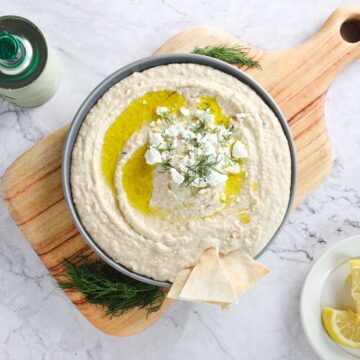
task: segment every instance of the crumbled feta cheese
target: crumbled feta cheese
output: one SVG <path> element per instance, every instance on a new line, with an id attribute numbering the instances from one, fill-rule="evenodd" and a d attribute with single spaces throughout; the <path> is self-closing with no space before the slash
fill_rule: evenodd
<path id="1" fill-rule="evenodd" d="M 217 157 L 216 159 L 218 163 L 225 161 L 225 157 L 224 153 L 220 153 Z"/>
<path id="2" fill-rule="evenodd" d="M 179 161 L 179 170 L 184 173 L 186 173 L 189 167 L 193 166 L 195 164 L 195 160 L 193 156 L 191 157 L 187 155 L 183 158 L 183 159 Z"/>
<path id="3" fill-rule="evenodd" d="M 179 185 L 182 184 L 185 178 L 183 175 L 178 172 L 175 168 L 171 168 L 170 171 L 171 176 L 174 183 L 179 184 Z"/>
<path id="4" fill-rule="evenodd" d="M 208 157 L 208 161 L 212 163 L 215 163 L 217 159 L 215 155 L 209 155 Z"/>
<path id="5" fill-rule="evenodd" d="M 226 127 L 222 124 L 218 126 L 218 132 L 221 136 L 222 135 L 227 132 L 227 131 Z"/>
<path id="6" fill-rule="evenodd" d="M 165 161 L 170 160 L 171 156 L 171 152 L 167 151 L 163 151 L 161 154 L 162 161 Z"/>
<path id="7" fill-rule="evenodd" d="M 233 174 L 237 174 L 240 173 L 240 165 L 237 163 L 232 163 L 232 164 L 226 167 L 226 171 L 229 173 Z"/>
<path id="8" fill-rule="evenodd" d="M 186 173 L 188 169 L 187 162 L 185 159 L 184 157 L 184 159 L 180 161 L 178 165 L 179 167 L 180 172 L 185 173 Z"/>
<path id="9" fill-rule="evenodd" d="M 202 147 L 201 149 L 203 154 L 208 155 L 216 155 L 216 150 L 214 146 L 210 143 L 205 143 Z"/>
<path id="10" fill-rule="evenodd" d="M 207 143 L 214 144 L 218 142 L 218 140 L 216 134 L 207 134 L 203 135 L 201 134 L 197 134 L 197 141 L 199 144 L 203 144 Z M 214 138 L 215 136 L 216 140 L 214 142 Z"/>
<path id="11" fill-rule="evenodd" d="M 208 188 L 203 189 L 199 190 L 199 193 L 202 194 L 209 192 L 210 189 Z"/>
<path id="12" fill-rule="evenodd" d="M 197 134 L 196 135 L 196 141 L 200 144 L 202 144 L 206 142 L 206 138 L 203 134 L 199 133 Z"/>
<path id="13" fill-rule="evenodd" d="M 160 133 L 152 133 L 152 131 L 149 135 L 149 141 L 150 145 L 154 145 L 155 146 L 159 145 L 164 142 L 164 139 Z"/>
<path id="14" fill-rule="evenodd" d="M 197 110 L 196 113 L 197 116 L 200 121 L 204 121 L 206 123 L 210 124 L 214 122 L 214 115 L 209 112 L 205 110 Z"/>
<path id="15" fill-rule="evenodd" d="M 200 188 L 203 188 L 207 186 L 208 184 L 204 179 L 200 178 L 196 178 L 192 183 L 192 186 Z"/>
<path id="16" fill-rule="evenodd" d="M 163 107 L 159 106 L 158 108 L 157 106 L 156 113 L 156 114 L 162 116 L 162 115 L 167 113 L 169 112 L 169 108 L 167 107 Z"/>
<path id="17" fill-rule="evenodd" d="M 230 156 L 231 158 L 231 154 L 230 147 L 225 147 L 227 148 L 222 148 L 223 151 L 220 153 L 224 154 L 224 156 L 229 158 Z"/>
<path id="18" fill-rule="evenodd" d="M 182 128 L 180 125 L 173 125 L 171 126 L 165 130 L 165 135 L 173 137 L 176 137 L 180 132 Z"/>
<path id="19" fill-rule="evenodd" d="M 190 114 L 190 110 L 184 107 L 180 107 L 180 113 L 185 116 L 189 116 Z"/>
<path id="20" fill-rule="evenodd" d="M 207 141 L 210 143 L 214 144 L 218 143 L 218 136 L 215 134 L 208 134 L 207 137 Z"/>
<path id="21" fill-rule="evenodd" d="M 187 129 L 183 128 L 181 130 L 181 134 L 184 139 L 189 139 L 196 138 L 196 134 L 195 134 L 191 131 Z"/>
<path id="22" fill-rule="evenodd" d="M 216 186 L 227 181 L 228 177 L 228 176 L 217 171 L 211 170 L 207 179 L 207 183 L 211 186 Z"/>
<path id="23" fill-rule="evenodd" d="M 147 163 L 147 164 L 152 165 L 159 163 L 162 161 L 162 157 L 159 151 L 155 148 L 151 146 L 148 149 L 145 154 L 145 159 Z"/>
<path id="24" fill-rule="evenodd" d="M 232 150 L 232 154 L 234 158 L 244 158 L 248 157 L 248 152 L 245 146 L 242 142 L 238 141 L 236 141 L 233 146 Z"/>

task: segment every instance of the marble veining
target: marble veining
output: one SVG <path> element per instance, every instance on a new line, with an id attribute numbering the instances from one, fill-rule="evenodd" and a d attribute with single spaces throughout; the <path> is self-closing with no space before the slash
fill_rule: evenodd
<path id="1" fill-rule="evenodd" d="M 178 302 L 149 330 L 131 338 L 117 338 L 100 333 L 82 317 L 55 284 L 8 214 L 4 202 L 0 199 L 0 360 L 123 359 L 190 359 L 317 360 L 301 329 L 298 310 L 301 287 L 311 264 L 331 245 L 347 237 L 360 233 L 360 137 L 358 87 L 360 76 L 360 61 L 346 69 L 337 77 L 327 96 L 325 111 L 330 138 L 333 146 L 334 166 L 326 182 L 299 207 L 292 212 L 283 231 L 261 259 L 273 272 L 248 293 L 229 311 L 222 311 L 212 306 Z M 210 0 L 196 1 L 154 0 L 94 1 L 80 2 L 75 0 L 47 1 L 2 0 L 1 14 L 18 14 L 33 20 L 43 31 L 59 58 L 62 68 L 62 81 L 59 91 L 51 101 L 37 109 L 20 109 L 0 99 L 0 177 L 15 158 L 45 136 L 71 120 L 82 101 L 93 87 L 106 76 L 126 63 L 149 55 L 169 37 L 184 28 L 200 24 L 209 24 L 222 27 L 248 43 L 267 49 L 285 49 L 298 44 L 315 32 L 335 7 L 345 3 L 339 0 L 265 1 L 230 0 L 225 3 Z"/>

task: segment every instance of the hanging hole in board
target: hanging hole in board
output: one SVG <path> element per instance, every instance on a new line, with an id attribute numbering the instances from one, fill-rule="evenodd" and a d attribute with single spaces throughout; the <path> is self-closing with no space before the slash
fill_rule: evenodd
<path id="1" fill-rule="evenodd" d="M 351 43 L 355 43 L 360 41 L 360 19 L 349 19 L 343 23 L 340 29 L 340 33 L 343 39 L 347 42 Z"/>

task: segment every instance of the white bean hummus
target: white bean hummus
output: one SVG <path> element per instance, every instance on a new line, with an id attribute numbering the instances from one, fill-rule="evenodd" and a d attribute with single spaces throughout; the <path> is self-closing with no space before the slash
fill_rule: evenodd
<path id="1" fill-rule="evenodd" d="M 195 64 L 171 64 L 132 74 L 109 89 L 88 114 L 80 130 L 72 153 L 71 176 L 72 192 L 76 208 L 82 222 L 92 239 L 113 259 L 134 272 L 159 280 L 173 281 L 181 269 L 193 266 L 207 248 L 217 248 L 223 255 L 240 248 L 253 257 L 262 250 L 282 222 L 289 202 L 291 178 L 291 158 L 287 139 L 276 116 L 254 91 L 234 77 L 209 67 Z"/>

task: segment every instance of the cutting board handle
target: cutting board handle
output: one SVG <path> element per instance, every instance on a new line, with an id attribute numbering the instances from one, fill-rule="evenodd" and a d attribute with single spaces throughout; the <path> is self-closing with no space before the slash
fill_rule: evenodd
<path id="1" fill-rule="evenodd" d="M 280 106 L 289 108 L 287 116 L 291 118 L 299 106 L 308 104 L 310 99 L 316 99 L 323 98 L 337 75 L 346 66 L 360 58 L 360 4 L 349 4 L 337 8 L 331 15 L 318 32 L 305 42 L 294 48 L 276 53 L 269 64 L 264 64 L 272 74 L 273 87 L 268 87 L 268 90 Z M 262 81 L 261 74 L 256 78 L 266 85 L 266 79 Z"/>
<path id="2" fill-rule="evenodd" d="M 314 67 L 315 62 L 323 64 L 325 76 L 321 76 L 322 85 L 328 89 L 332 81 L 341 70 L 349 64 L 360 58 L 360 4 L 347 4 L 336 9 L 321 28 L 314 36 L 294 50 L 297 56 L 303 56 L 305 71 Z"/>
<path id="3" fill-rule="evenodd" d="M 348 4 L 336 9 L 326 22 L 321 30 L 324 34 L 331 38 L 333 33 L 339 47 L 338 52 L 346 51 L 345 58 L 350 60 L 349 62 L 356 60 L 360 57 L 360 4 Z"/>

